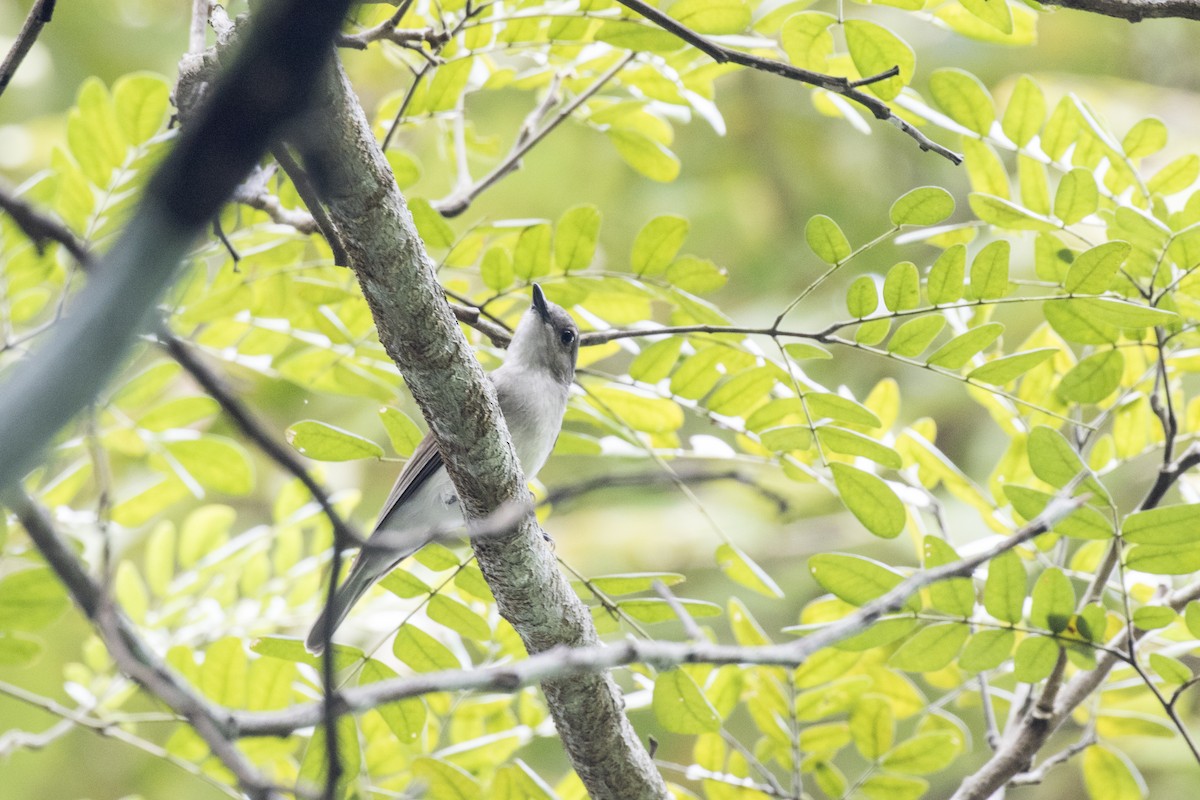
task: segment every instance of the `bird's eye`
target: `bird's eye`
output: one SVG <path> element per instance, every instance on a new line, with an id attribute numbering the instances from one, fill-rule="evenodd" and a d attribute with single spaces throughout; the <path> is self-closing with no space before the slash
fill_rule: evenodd
<path id="1" fill-rule="evenodd" d="M 575 340 L 575 332 L 569 328 L 567 329 L 563 329 L 560 333 L 560 341 L 565 346 L 570 346 Z"/>

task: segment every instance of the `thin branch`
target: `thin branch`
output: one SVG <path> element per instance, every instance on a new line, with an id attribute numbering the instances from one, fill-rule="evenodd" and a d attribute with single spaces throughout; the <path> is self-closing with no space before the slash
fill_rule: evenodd
<path id="1" fill-rule="evenodd" d="M 662 581 L 656 579 L 652 585 L 653 590 L 665 601 L 682 624 L 688 639 L 694 642 L 707 641 L 707 638 L 687 609 Z"/>
<path id="2" fill-rule="evenodd" d="M 312 216 L 316 226 L 321 232 L 332 252 L 334 264 L 338 266 L 348 266 L 349 260 L 340 232 L 327 213 L 307 172 L 296 160 L 284 144 L 276 144 L 271 149 L 271 153 L 287 175 Z"/>
<path id="3" fill-rule="evenodd" d="M 191 350 L 184 340 L 174 334 L 164 324 L 159 326 L 156 334 L 159 343 L 220 406 L 245 436 L 252 441 L 269 457 L 303 484 L 328 518 L 335 534 L 335 545 L 338 549 L 363 543 L 363 537 L 348 524 L 336 510 L 328 493 L 309 473 L 295 452 L 274 438 L 263 423 L 225 386 L 221 378 Z"/>
<path id="4" fill-rule="evenodd" d="M 13 491 L 6 498 L 6 504 L 14 511 L 28 535 L 83 612 L 93 624 L 119 669 L 140 684 L 150 693 L 186 719 L 211 750 L 234 775 L 245 792 L 257 800 L 270 800 L 281 796 L 272 785 L 232 743 L 237 726 L 229 711 L 206 700 L 168 668 L 140 637 L 132 624 L 106 596 L 59 535 L 43 509 L 22 491 Z"/>
<path id="5" fill-rule="evenodd" d="M 1200 4 L 1192 0 L 1047 0 L 1046 5 L 1078 10 L 1125 20 L 1134 23 L 1147 19 L 1177 18 L 1191 20 L 1200 20 Z"/>
<path id="6" fill-rule="evenodd" d="M 951 563 L 914 573 L 885 594 L 843 618 L 818 629 L 791 643 L 756 646 L 732 646 L 701 642 L 685 643 L 631 639 L 612 645 L 596 645 L 572 648 L 559 646 L 511 664 L 480 669 L 446 671 L 383 681 L 345 690 L 342 697 L 346 713 L 368 710 L 397 700 L 441 691 L 512 691 L 547 680 L 603 671 L 634 663 L 645 663 L 662 670 L 688 663 L 799 666 L 817 651 L 860 633 L 887 614 L 899 610 L 911 596 L 936 582 L 971 575 L 977 567 L 1045 532 L 1086 502 L 1086 497 L 1070 498 L 1057 495 L 1039 517 L 986 550 Z M 238 736 L 287 736 L 294 730 L 316 724 L 321 719 L 321 703 L 312 703 L 275 712 L 233 712 Z"/>
<path id="7" fill-rule="evenodd" d="M 605 475 L 552 489 L 541 502 L 542 505 L 560 505 L 592 492 L 615 488 L 631 488 L 657 486 L 677 486 L 677 479 L 689 484 L 723 481 L 732 481 L 751 488 L 773 504 L 780 514 L 786 513 L 790 507 L 790 502 L 786 497 L 764 486 L 743 470 L 732 469 L 721 471 L 689 471 L 677 470 L 673 476 L 659 471 Z"/>
<path id="8" fill-rule="evenodd" d="M 55 8 L 56 0 L 35 0 L 14 42 L 0 66 L 0 96 L 5 91 L 20 65 L 36 41 L 44 26 L 50 22 Z"/>
<path id="9" fill-rule="evenodd" d="M 206 46 L 206 40 L 207 24 L 212 0 L 192 0 L 192 12 L 190 20 L 188 44 L 188 53 L 194 55 L 202 53 Z"/>
<path id="10" fill-rule="evenodd" d="M 279 198 L 268 191 L 267 183 L 272 173 L 271 169 L 260 167 L 235 190 L 233 199 L 237 202 L 264 212 L 276 223 L 291 227 L 304 234 L 311 234 L 320 231 L 318 223 L 311 213 L 282 206 Z"/>
<path id="11" fill-rule="evenodd" d="M 1039 784 L 1044 781 L 1048 773 L 1054 768 L 1067 762 L 1076 755 L 1097 742 L 1097 737 L 1094 730 L 1089 730 L 1080 740 L 1067 747 L 1043 761 L 1037 768 L 1021 773 L 1013 777 L 1009 784 L 1016 786 Z"/>
<path id="12" fill-rule="evenodd" d="M 637 56 L 635 52 L 631 52 L 619 61 L 557 112 L 546 124 L 535 132 L 530 132 L 527 120 L 510 151 L 498 165 L 475 183 L 453 193 L 432 205 L 444 216 L 453 217 L 464 212 L 479 195 L 519 166 L 520 159 L 574 113 L 581 105 L 597 93 Z M 546 98 L 554 96 L 552 89 Z M 541 110 L 541 105 L 534 112 Z"/>
<path id="13" fill-rule="evenodd" d="M 882 100 L 858 90 L 862 84 L 886 79 L 892 76 L 891 70 L 855 83 L 846 78 L 809 71 L 778 60 L 757 56 L 717 44 L 679 22 L 662 11 L 640 0 L 617 0 L 620 4 L 635 12 L 704 53 L 718 63 L 732 63 L 809 84 L 844 97 L 864 107 L 878 119 L 890 123 L 915 140 L 921 150 L 935 152 L 958 166 L 963 160 L 961 155 L 931 140 L 914 126 L 898 116 Z"/>
<path id="14" fill-rule="evenodd" d="M 92 258 L 84 242 L 62 223 L 37 209 L 14 194 L 10 188 L 0 183 L 0 208 L 10 215 L 19 228 L 31 239 L 41 253 L 48 243 L 58 243 L 65 249 L 86 269 L 91 262 Z"/>

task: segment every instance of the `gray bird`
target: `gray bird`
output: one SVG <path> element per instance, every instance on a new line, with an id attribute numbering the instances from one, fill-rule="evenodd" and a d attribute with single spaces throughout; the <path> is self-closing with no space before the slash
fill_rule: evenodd
<path id="1" fill-rule="evenodd" d="M 559 434 L 578 355 L 578 327 L 566 311 L 546 299 L 539 285 L 533 284 L 531 307 L 522 317 L 512 337 L 503 365 L 489 374 L 526 479 L 536 475 L 548 457 Z M 316 621 L 306 639 L 306 648 L 315 655 L 324 649 L 325 612 L 331 615 L 334 630 L 338 627 L 361 596 L 378 580 L 427 542 L 428 531 L 463 521 L 459 501 L 432 434 L 427 434 L 412 454 L 390 492 L 375 527 L 328 608 Z"/>

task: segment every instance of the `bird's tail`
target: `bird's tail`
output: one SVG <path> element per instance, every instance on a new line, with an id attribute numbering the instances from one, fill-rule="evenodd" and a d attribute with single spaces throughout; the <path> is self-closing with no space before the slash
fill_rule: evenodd
<path id="1" fill-rule="evenodd" d="M 339 627 L 355 604 L 362 596 L 388 569 L 380 571 L 375 559 L 365 558 L 361 554 L 353 565 L 345 581 L 336 591 L 332 602 L 318 617 L 308 634 L 305 644 L 307 650 L 314 655 L 320 655 L 324 649 L 326 637 L 326 624 L 327 614 L 331 619 L 330 634 Z"/>

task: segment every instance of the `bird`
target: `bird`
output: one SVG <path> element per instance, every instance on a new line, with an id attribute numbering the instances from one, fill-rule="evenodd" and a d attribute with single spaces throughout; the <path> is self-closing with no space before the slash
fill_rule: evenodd
<path id="1" fill-rule="evenodd" d="M 550 455 L 559 434 L 575 372 L 579 345 L 579 328 L 567 311 L 547 299 L 540 285 L 532 284 L 532 302 L 514 330 L 503 364 L 489 374 L 525 478 L 534 478 Z M 332 618 L 332 631 L 342 623 L 354 605 L 372 585 L 427 542 L 432 534 L 448 525 L 461 524 L 463 519 L 458 498 L 431 432 L 422 439 L 400 473 L 385 502 L 377 523 L 333 598 L 311 628 L 305 643 L 307 651 L 320 655 L 326 643 L 326 614 Z"/>

